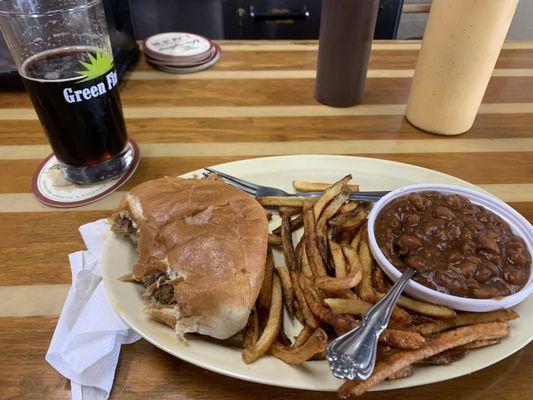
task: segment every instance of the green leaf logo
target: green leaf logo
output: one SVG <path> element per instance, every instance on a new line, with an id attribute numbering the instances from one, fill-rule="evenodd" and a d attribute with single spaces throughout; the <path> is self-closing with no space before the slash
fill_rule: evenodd
<path id="1" fill-rule="evenodd" d="M 91 52 L 87 52 L 87 56 L 90 62 L 83 61 L 79 61 L 81 65 L 86 69 L 82 71 L 77 71 L 75 72 L 82 77 L 78 82 L 86 82 L 101 76 L 113 68 L 113 59 L 111 55 L 105 50 L 97 50 L 92 54 Z"/>

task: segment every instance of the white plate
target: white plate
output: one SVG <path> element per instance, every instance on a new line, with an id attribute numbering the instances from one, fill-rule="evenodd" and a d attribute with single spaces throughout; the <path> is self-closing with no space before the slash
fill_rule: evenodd
<path id="1" fill-rule="evenodd" d="M 137 256 L 133 246 L 127 241 L 112 235 L 105 250 L 102 265 L 105 288 L 110 301 L 123 320 L 147 340 L 163 350 L 181 359 L 206 369 L 243 380 L 284 387 L 313 390 L 334 391 L 343 383 L 331 375 L 326 361 L 312 361 L 297 367 L 286 364 L 272 357 L 263 357 L 251 366 L 241 362 L 241 350 L 227 347 L 199 338 L 194 338 L 185 343 L 178 341 L 172 329 L 156 322 L 143 314 L 142 288 L 135 284 L 119 282 L 118 277 L 130 273 Z M 409 184 L 428 182 L 456 185 L 482 190 L 464 181 L 435 171 L 400 163 L 368 158 L 333 156 L 284 156 L 239 161 L 213 166 L 223 171 L 258 183 L 290 190 L 292 179 L 323 181 L 333 181 L 351 172 L 355 181 L 361 185 L 362 190 L 390 190 Z M 410 378 L 384 382 L 372 390 L 384 390 L 422 385 L 442 381 L 468 374 L 493 364 L 514 353 L 529 343 L 533 337 L 533 297 L 513 308 L 522 315 L 518 320 L 513 321 L 510 336 L 500 344 L 471 352 L 463 359 L 447 366 L 417 368 L 416 373 Z M 202 176 L 200 170 L 184 175 L 184 177 Z"/>

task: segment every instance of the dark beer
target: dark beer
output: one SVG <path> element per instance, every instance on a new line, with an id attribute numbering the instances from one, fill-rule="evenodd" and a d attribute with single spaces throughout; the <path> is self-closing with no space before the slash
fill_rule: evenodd
<path id="1" fill-rule="evenodd" d="M 113 67 L 112 60 L 108 55 L 86 47 L 67 47 L 40 53 L 28 58 L 21 67 L 21 73 L 26 88 L 55 154 L 59 161 L 64 164 L 79 167 L 91 166 L 112 159 L 125 151 L 127 144 L 127 137 L 117 85 L 117 75 Z"/>

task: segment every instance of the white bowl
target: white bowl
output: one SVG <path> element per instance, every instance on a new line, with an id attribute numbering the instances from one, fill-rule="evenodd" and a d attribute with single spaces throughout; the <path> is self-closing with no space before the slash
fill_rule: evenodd
<path id="1" fill-rule="evenodd" d="M 374 226 L 377 216 L 386 204 L 394 199 L 413 192 L 428 191 L 436 191 L 448 194 L 459 194 L 469 199 L 472 203 L 480 205 L 493 212 L 507 222 L 515 233 L 524 239 L 531 255 L 533 252 L 533 227 L 524 217 L 504 202 L 492 196 L 476 191 L 457 186 L 438 184 L 416 184 L 403 187 L 391 192 L 379 200 L 374 206 L 368 218 L 368 231 L 370 248 L 376 260 L 389 278 L 395 281 L 403 274 L 388 260 L 380 249 L 375 238 Z M 478 312 L 485 312 L 512 307 L 527 298 L 533 291 L 533 271 L 530 271 L 529 279 L 525 286 L 518 292 L 506 297 L 495 299 L 478 299 L 461 297 L 442 293 L 424 286 L 412 280 L 407 284 L 405 291 L 410 295 L 416 298 L 437 304 L 444 305 L 458 310 Z"/>

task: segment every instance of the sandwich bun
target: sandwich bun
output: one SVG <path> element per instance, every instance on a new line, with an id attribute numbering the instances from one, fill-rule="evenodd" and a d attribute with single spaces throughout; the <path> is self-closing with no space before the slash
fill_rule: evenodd
<path id="1" fill-rule="evenodd" d="M 244 328 L 262 285 L 267 248 L 268 232 L 268 223 L 265 211 L 257 201 L 247 194 L 220 181 L 165 177 L 140 184 L 129 191 L 111 218 L 114 233 L 129 236 L 137 245 L 139 257 L 133 268 L 133 278 L 146 284 L 146 312 L 154 318 L 172 327 L 180 335 L 193 332 L 221 339 L 228 338 Z"/>

